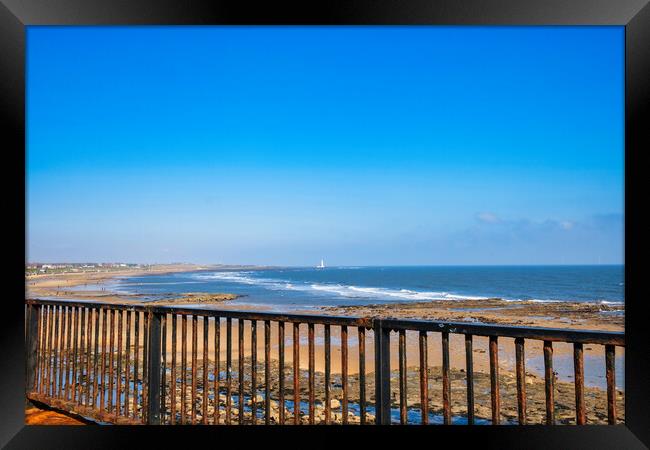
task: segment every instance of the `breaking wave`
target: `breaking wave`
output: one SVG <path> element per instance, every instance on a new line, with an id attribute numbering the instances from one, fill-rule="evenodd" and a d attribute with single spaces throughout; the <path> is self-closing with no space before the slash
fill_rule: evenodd
<path id="1" fill-rule="evenodd" d="M 385 300 L 398 299 L 416 301 L 439 300 L 480 300 L 485 299 L 489 297 L 460 295 L 447 292 L 429 291 L 417 291 L 406 289 L 395 289 L 375 287 L 365 287 L 341 284 L 301 282 L 279 279 L 274 279 L 251 276 L 253 272 L 240 271 L 242 272 L 220 272 L 196 274 L 192 277 L 205 281 L 212 280 L 218 280 L 258 286 L 273 290 L 288 290 L 309 292 L 317 294 L 346 298 L 361 298 Z"/>

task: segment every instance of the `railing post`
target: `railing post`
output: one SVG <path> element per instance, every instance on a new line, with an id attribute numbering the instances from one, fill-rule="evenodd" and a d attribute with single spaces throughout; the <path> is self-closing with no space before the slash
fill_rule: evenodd
<path id="1" fill-rule="evenodd" d="M 161 422 L 161 406 L 160 402 L 161 382 L 161 322 L 162 314 L 151 311 L 146 312 L 149 316 L 147 335 L 148 340 L 147 371 L 147 406 L 146 423 L 150 425 L 159 425 Z"/>
<path id="2" fill-rule="evenodd" d="M 391 421 L 390 412 L 391 407 L 390 390 L 390 328 L 384 328 L 381 319 L 375 319 L 373 324 L 375 345 L 375 423 L 379 425 L 390 425 Z"/>
<path id="3" fill-rule="evenodd" d="M 164 377 L 166 314 L 172 314 L 172 375 L 176 372 L 176 318 L 180 313 L 184 323 L 183 330 L 182 373 L 186 373 L 186 319 L 189 312 L 175 308 L 139 307 L 122 308 L 102 303 L 63 302 L 27 299 L 25 310 L 25 377 L 27 394 L 57 409 L 64 409 L 102 421 L 114 415 L 116 422 L 158 424 L 165 422 Z M 465 334 L 468 393 L 468 423 L 473 422 L 469 412 L 473 411 L 472 356 L 472 332 L 480 336 L 489 335 L 492 422 L 498 425 L 500 417 L 498 337 L 515 338 L 518 413 L 520 423 L 526 423 L 525 368 L 524 339 L 544 340 L 544 353 L 547 423 L 555 423 L 554 391 L 555 379 L 552 362 L 553 349 L 552 342 L 575 342 L 574 355 L 576 390 L 576 423 L 584 423 L 583 361 L 582 346 L 586 343 L 605 345 L 608 406 L 608 423 L 616 424 L 615 346 L 625 347 L 624 333 L 547 330 L 530 328 L 456 324 L 402 320 L 386 320 L 363 317 L 331 320 L 325 316 L 279 315 L 261 312 L 229 314 L 225 311 L 195 309 L 189 315 L 203 314 L 205 319 L 215 317 L 215 337 L 216 364 L 215 393 L 218 389 L 220 318 L 225 316 L 227 324 L 228 399 L 231 399 L 231 320 L 264 320 L 266 324 L 266 375 L 270 374 L 270 320 L 279 321 L 279 359 L 284 359 L 284 324 L 307 320 L 310 325 L 310 344 L 313 325 L 323 324 L 325 335 L 325 421 L 330 423 L 330 326 L 342 326 L 342 353 L 347 347 L 346 326 L 359 326 L 360 383 L 364 382 L 365 371 L 363 364 L 365 352 L 363 327 L 373 328 L 375 345 L 375 424 L 391 425 L 392 408 L 390 346 L 390 336 L 393 329 L 400 332 L 400 354 L 404 357 L 404 331 L 420 331 L 420 389 L 424 423 L 428 409 L 427 403 L 426 340 L 427 332 L 443 332 L 443 369 L 448 370 L 446 333 Z M 100 316 L 123 309 L 126 313 L 126 351 L 124 413 L 120 419 L 120 405 L 109 415 L 103 413 L 96 401 L 100 388 L 105 389 L 105 376 L 99 377 L 98 359 L 106 359 L 106 321 Z M 66 390 L 72 374 L 72 399 L 53 398 L 52 392 L 66 380 Z M 139 370 L 140 346 L 140 313 L 145 314 L 144 340 L 146 345 L 142 359 L 144 371 Z M 56 329 L 61 322 L 55 317 L 67 308 L 72 309 L 75 320 L 59 327 L 61 337 Z M 118 377 L 122 374 L 120 367 L 122 346 L 122 318 L 120 313 L 118 329 Z M 269 379 L 265 382 L 267 417 L 270 410 Z M 174 424 L 175 388 L 171 390 L 171 423 Z M 182 402 L 184 406 L 187 380 L 183 375 Z M 360 390 L 360 407 L 363 415 L 365 392 Z M 64 354 L 60 365 L 51 353 Z M 230 421 L 230 400 L 228 400 L 226 421 Z M 135 313 L 135 331 L 131 326 L 131 313 Z M 294 341 L 298 342 L 299 329 L 296 324 Z M 285 395 L 281 377 L 279 396 Z M 135 350 L 131 344 L 132 332 L 136 337 Z M 192 384 L 196 383 L 196 370 L 192 370 Z M 194 332 L 192 350 L 196 352 L 196 337 Z M 69 356 L 71 337 L 74 357 Z M 219 423 L 219 412 L 217 408 L 214 422 Z M 134 396 L 129 395 L 129 385 L 134 389 Z M 405 411 L 404 403 L 400 401 L 400 412 Z M 118 379 L 117 398 L 121 398 Z M 348 373 L 344 363 L 341 374 Z M 197 368 L 194 354 L 192 367 Z M 205 372 L 203 386 L 207 389 Z M 344 389 L 343 406 L 347 398 Z M 129 363 L 132 355 L 136 364 Z M 177 379 L 173 375 L 172 388 Z M 253 329 L 253 343 L 256 335 Z M 110 369 L 110 379 L 114 372 Z"/>
<path id="4" fill-rule="evenodd" d="M 38 356 L 38 327 L 39 313 L 41 307 L 33 304 L 29 304 L 27 310 L 26 337 L 26 394 L 32 391 L 34 387 L 36 378 L 36 371 Z"/>

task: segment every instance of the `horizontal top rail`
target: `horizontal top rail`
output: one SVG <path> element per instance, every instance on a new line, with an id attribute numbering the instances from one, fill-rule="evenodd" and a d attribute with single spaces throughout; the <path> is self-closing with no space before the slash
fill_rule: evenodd
<path id="1" fill-rule="evenodd" d="M 576 330 L 552 328 L 512 326 L 455 322 L 446 322 L 410 319 L 382 319 L 382 327 L 397 330 L 434 331 L 481 336 L 494 336 L 510 338 L 518 338 L 589 344 L 606 344 L 620 346 L 625 346 L 625 332 L 608 332 L 593 330 Z"/>
<path id="2" fill-rule="evenodd" d="M 26 304 L 58 306 L 71 306 L 98 309 L 102 308 L 107 309 L 134 311 L 149 311 L 154 313 L 167 314 L 192 315 L 262 321 L 266 320 L 297 323 L 356 326 L 371 329 L 374 322 L 372 318 L 326 315 L 298 314 L 292 314 L 252 311 L 238 310 L 227 310 L 208 308 L 192 308 L 173 306 L 163 306 L 129 305 L 109 303 L 55 300 L 27 299 Z"/>
<path id="3" fill-rule="evenodd" d="M 268 320 L 295 323 L 354 326 L 372 328 L 379 323 L 383 329 L 441 332 L 481 336 L 495 336 L 509 338 L 519 338 L 561 342 L 625 346 L 625 333 L 590 330 L 575 330 L 563 329 L 452 322 L 411 319 L 400 319 L 302 314 L 290 314 L 266 312 L 196 308 L 186 308 L 174 306 L 162 306 L 130 305 L 95 302 L 56 300 L 26 299 L 25 304 L 60 306 L 69 306 L 91 308 L 107 308 L 116 310 L 145 311 L 162 314 L 196 315 L 261 321 Z"/>
<path id="4" fill-rule="evenodd" d="M 90 308 L 110 308 L 115 310 L 138 311 L 147 311 L 150 307 L 143 305 L 133 305 L 110 303 L 91 301 L 69 300 L 63 299 L 59 300 L 39 299 L 26 299 L 24 304 L 28 305 L 33 304 L 33 305 L 56 306 L 68 306 Z"/>

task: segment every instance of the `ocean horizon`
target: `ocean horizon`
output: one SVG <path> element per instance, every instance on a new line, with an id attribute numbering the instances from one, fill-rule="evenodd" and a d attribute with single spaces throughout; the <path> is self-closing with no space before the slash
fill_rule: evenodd
<path id="1" fill-rule="evenodd" d="M 564 265 L 434 266 L 334 266 L 322 268 L 311 267 L 259 266 L 202 270 L 140 276 L 119 277 L 104 286 L 108 289 L 120 293 L 138 294 L 148 299 L 155 300 L 166 295 L 190 292 L 231 293 L 242 296 L 234 302 L 250 305 L 261 305 L 280 309 L 307 308 L 343 305 L 363 305 L 375 303 L 395 303 L 442 300 L 478 300 L 496 298 L 511 301 L 557 302 L 561 301 L 624 304 L 624 265 Z"/>

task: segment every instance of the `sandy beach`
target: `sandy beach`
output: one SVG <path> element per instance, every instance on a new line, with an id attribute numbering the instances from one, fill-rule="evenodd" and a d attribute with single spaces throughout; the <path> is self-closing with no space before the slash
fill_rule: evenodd
<path id="1" fill-rule="evenodd" d="M 323 307 L 316 313 L 343 316 L 424 319 L 453 322 L 473 322 L 522 326 L 609 331 L 624 331 L 624 305 L 616 305 L 570 302 L 511 302 L 498 299 L 489 300 L 437 301 L 409 303 L 379 304 L 360 306 Z M 146 271 L 129 270 L 116 272 L 69 274 L 32 277 L 26 281 L 27 296 L 37 298 L 61 298 L 112 303 L 145 304 L 137 294 L 118 294 L 96 289 L 101 283 L 116 277 L 166 273 L 201 270 L 208 267 L 193 265 L 160 265 Z M 180 306 L 188 303 L 206 308 L 238 310 L 265 310 L 258 306 L 253 307 L 235 302 L 237 297 L 229 293 L 205 295 L 198 293 L 185 293 L 163 301 L 145 302 L 149 305 Z M 463 368 L 465 364 L 463 336 L 451 334 L 450 363 L 453 368 Z M 501 362 L 505 369 L 511 369 L 514 359 L 514 343 L 512 339 L 500 339 Z M 430 333 L 429 349 L 431 353 L 429 361 L 441 361 L 440 334 Z M 418 357 L 417 332 L 407 332 L 407 359 L 413 361 Z M 531 340 L 526 342 L 527 356 L 542 354 L 542 341 Z M 585 357 L 604 357 L 604 346 L 594 345 L 585 347 Z M 555 343 L 553 353 L 557 356 L 572 355 L 571 344 Z M 474 347 L 477 352 L 482 353 L 487 350 L 487 338 L 476 337 Z M 476 358 L 475 370 L 489 370 L 487 358 Z M 356 331 L 350 330 L 348 341 L 351 348 L 358 346 Z M 94 289 L 66 290 L 71 286 L 93 285 Z M 332 327 L 332 341 L 338 340 L 339 327 Z M 316 338 L 322 342 L 322 326 L 316 326 Z M 358 362 L 350 360 L 349 371 L 357 371 Z M 314 314 L 313 310 L 298 310 L 296 314 Z M 334 357 L 332 369 L 337 370 L 338 359 Z M 306 336 L 306 326 L 303 324 L 301 333 Z M 624 349 L 616 349 L 619 356 L 624 354 Z M 322 352 L 322 347 L 316 346 L 316 352 Z M 289 328 L 285 332 L 288 337 L 291 332 Z M 397 352 L 393 351 L 394 363 Z M 272 341 L 277 342 L 275 336 Z"/>
<path id="2" fill-rule="evenodd" d="M 458 322 L 466 321 L 524 326 L 619 331 L 623 330 L 623 306 L 564 302 L 509 302 L 497 299 L 486 300 L 442 301 L 321 308 L 317 313 L 345 316 L 413 318 Z M 102 283 L 115 277 L 199 270 L 205 266 L 184 265 L 180 266 L 157 266 L 146 272 L 134 270 L 104 273 L 67 274 L 53 276 L 37 276 L 26 280 L 27 297 L 54 297 L 111 303 L 143 304 L 142 300 L 131 294 L 119 295 L 99 289 Z M 556 401 L 565 423 L 570 423 L 574 413 L 572 350 L 571 344 L 557 343 L 553 345 L 557 392 Z M 533 423 L 541 423 L 543 415 L 543 366 L 541 341 L 526 340 L 526 380 L 532 406 L 531 415 Z M 592 420 L 595 424 L 607 418 L 602 387 L 604 376 L 604 346 L 588 344 L 585 349 L 585 366 L 601 373 L 584 379 L 589 392 Z M 502 379 L 503 410 L 506 417 L 516 418 L 516 394 L 514 380 L 514 340 L 504 338 L 499 340 L 499 364 Z M 489 403 L 489 367 L 487 338 L 476 336 L 474 340 L 474 368 L 477 386 L 477 415 L 489 418 Z M 464 336 L 450 334 L 450 364 L 452 372 L 453 411 L 463 415 L 465 357 Z M 261 308 L 237 304 L 235 296 L 226 293 L 207 296 L 195 293 L 154 303 L 169 305 L 199 304 L 205 308 L 247 310 Z M 406 332 L 406 355 L 409 383 L 416 386 L 419 369 L 418 332 Z M 431 373 L 439 372 L 443 360 L 440 333 L 428 333 L 428 366 Z M 349 328 L 348 333 L 348 373 L 353 378 L 358 377 L 359 367 L 358 329 Z M 324 327 L 316 324 L 314 345 L 316 378 L 322 378 L 325 366 Z M 331 326 L 331 370 L 333 374 L 341 374 L 341 327 Z M 293 325 L 287 324 L 285 328 L 285 341 L 286 386 L 291 385 L 293 360 Z M 366 332 L 366 372 L 369 382 L 374 383 L 374 346 L 372 330 Z M 308 369 L 307 324 L 300 325 L 299 356 L 301 372 Z M 209 364 L 214 367 L 215 322 L 210 318 L 207 336 L 208 347 L 206 352 Z M 204 320 L 200 317 L 196 322 L 198 365 L 202 366 L 203 354 Z M 271 358 L 275 368 L 279 357 L 278 327 L 274 322 L 271 327 Z M 220 319 L 220 371 L 225 369 L 226 320 Z M 239 322 L 232 320 L 232 350 L 233 368 L 237 369 Z M 166 359 L 169 368 L 172 352 L 171 315 L 166 319 Z M 259 323 L 257 329 L 257 345 L 258 363 L 262 364 L 264 352 L 264 337 L 263 324 Z M 248 358 L 251 348 L 251 321 L 244 321 L 244 353 Z M 398 369 L 397 335 L 391 338 L 391 370 Z M 441 394 L 435 386 L 439 381 L 432 375 L 431 395 L 433 409 L 441 402 Z M 179 318 L 177 325 L 177 361 L 180 365 L 182 322 Z M 192 320 L 187 321 L 188 359 L 191 354 Z M 409 405 L 418 406 L 417 387 L 409 392 Z M 617 365 L 623 368 L 624 350 L 617 348 Z M 297 311 L 295 313 L 314 314 L 313 310 Z M 140 320 L 140 337 L 144 332 L 144 323 Z M 619 388 L 619 403 L 623 398 L 623 389 Z M 92 285 L 91 289 L 77 289 L 83 285 Z"/>

